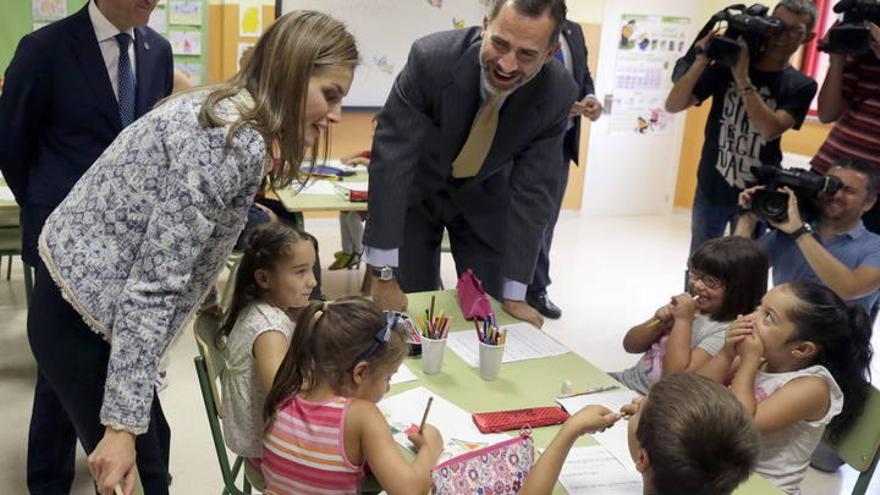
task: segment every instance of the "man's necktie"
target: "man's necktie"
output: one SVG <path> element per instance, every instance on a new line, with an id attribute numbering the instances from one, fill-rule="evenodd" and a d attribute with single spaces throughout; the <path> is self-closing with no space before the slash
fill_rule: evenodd
<path id="1" fill-rule="evenodd" d="M 472 125 L 469 136 L 452 165 L 452 176 L 456 178 L 464 178 L 476 176 L 483 164 L 490 150 L 497 129 L 499 113 L 498 104 L 501 98 L 501 94 L 493 94 L 482 106 L 477 113 Z"/>
<path id="2" fill-rule="evenodd" d="M 115 37 L 119 47 L 118 76 L 118 100 L 121 123 L 123 128 L 127 126 L 133 122 L 135 113 L 135 81 L 128 52 L 128 48 L 131 37 L 125 33 L 119 33 Z"/>

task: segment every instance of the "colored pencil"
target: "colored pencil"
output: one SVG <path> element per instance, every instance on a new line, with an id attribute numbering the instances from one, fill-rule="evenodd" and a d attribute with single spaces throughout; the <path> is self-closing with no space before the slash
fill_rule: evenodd
<path id="1" fill-rule="evenodd" d="M 617 389 L 620 387 L 615 384 L 610 384 L 601 386 L 589 388 L 584 391 L 580 392 L 561 395 L 557 398 L 568 398 L 586 395 L 607 391 Z"/>
<path id="2" fill-rule="evenodd" d="M 423 429 L 426 422 L 427 417 L 433 401 L 433 396 L 432 396 L 428 398 L 428 399 L 424 413 L 419 428 L 419 433 L 421 434 Z"/>

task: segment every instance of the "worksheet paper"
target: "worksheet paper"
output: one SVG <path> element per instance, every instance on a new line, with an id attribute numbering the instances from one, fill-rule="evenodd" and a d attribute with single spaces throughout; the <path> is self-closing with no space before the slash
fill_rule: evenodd
<path id="1" fill-rule="evenodd" d="M 570 352 L 568 348 L 557 342 L 540 330 L 525 322 L 507 326 L 500 327 L 508 330 L 503 357 L 504 363 L 561 355 Z M 479 344 L 476 331 L 462 331 L 450 333 L 447 339 L 447 346 L 472 367 L 479 367 Z"/>
<path id="2" fill-rule="evenodd" d="M 354 191 L 364 191 L 362 192 L 368 191 L 368 182 L 339 182 L 335 184 L 337 187 Z"/>
<path id="3" fill-rule="evenodd" d="M 12 201 L 16 200 L 10 188 L 5 186 L 0 186 L 0 200 L 5 200 Z"/>
<path id="4" fill-rule="evenodd" d="M 311 195 L 333 195 L 337 194 L 333 184 L 329 181 L 325 180 L 315 180 L 307 184 L 301 191 L 296 194 Z M 294 184 L 293 188 L 298 188 L 299 184 Z"/>
<path id="5" fill-rule="evenodd" d="M 604 446 L 597 446 L 572 448 L 567 457 L 560 473 L 559 481 L 565 488 L 569 495 L 641 495 L 643 482 L 639 472 L 627 470 Z"/>
<path id="6" fill-rule="evenodd" d="M 395 440 L 399 445 L 412 450 L 413 446 L 404 431 L 412 425 L 419 426 L 429 397 L 434 397 L 427 421 L 440 431 L 445 441 L 444 450 L 438 463 L 455 456 L 483 448 L 490 445 L 510 439 L 507 434 L 481 434 L 472 421 L 471 414 L 422 386 L 384 399 L 377 405 L 385 416 Z"/>
<path id="7" fill-rule="evenodd" d="M 589 405 L 599 405 L 604 406 L 613 411 L 620 411 L 622 406 L 628 404 L 635 398 L 640 396 L 635 392 L 627 390 L 626 391 L 610 392 L 591 394 L 556 400 L 568 413 L 574 414 L 581 409 Z M 629 470 L 635 471 L 635 465 L 631 458 L 628 445 L 627 432 L 627 421 L 622 419 L 612 427 L 603 432 L 595 433 L 591 435 Z"/>
<path id="8" fill-rule="evenodd" d="M 417 380 L 418 378 L 408 367 L 406 364 L 401 364 L 396 373 L 391 377 L 390 382 L 391 385 L 413 381 Z"/>

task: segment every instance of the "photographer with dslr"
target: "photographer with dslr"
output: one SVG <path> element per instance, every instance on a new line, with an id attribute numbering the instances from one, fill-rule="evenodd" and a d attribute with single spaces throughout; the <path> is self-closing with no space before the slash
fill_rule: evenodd
<path id="1" fill-rule="evenodd" d="M 818 117 L 824 123 L 836 122 L 827 138 L 811 162 L 812 170 L 818 173 L 825 173 L 831 164 L 843 157 L 853 157 L 868 163 L 876 170 L 880 170 L 880 82 L 880 30 L 876 23 L 880 21 L 880 0 L 867 1 L 841 2 L 835 7 L 835 11 L 844 14 L 844 22 L 835 24 L 820 44 L 820 49 L 830 53 L 830 65 L 818 97 Z M 862 217 L 865 227 L 871 232 L 880 233 L 880 208 L 876 205 Z M 845 36 L 847 32 L 857 34 L 863 31 L 869 33 L 869 39 L 864 41 Z"/>
<path id="2" fill-rule="evenodd" d="M 737 196 L 753 178 L 751 168 L 763 164 L 779 164 L 782 159 L 780 136 L 789 129 L 799 127 L 805 117 L 817 87 L 816 82 L 792 67 L 788 61 L 801 45 L 812 39 L 816 16 L 815 6 L 808 0 L 781 0 L 773 12 L 773 18 L 760 18 L 778 20 L 775 30 L 767 32 L 768 38 L 749 44 L 742 38 L 737 38 L 740 47 L 737 61 L 731 68 L 710 60 L 706 53 L 710 40 L 718 35 L 718 31 L 713 31 L 695 43 L 695 59 L 685 73 L 677 80 L 666 101 L 666 110 L 672 113 L 680 112 L 711 97 L 713 101 L 705 131 L 705 139 L 698 171 L 698 182 L 692 213 L 692 228 L 691 253 L 705 241 L 722 235 L 728 223 L 735 224 L 737 212 Z"/>
<path id="3" fill-rule="evenodd" d="M 788 194 L 788 212 L 780 219 L 762 218 L 776 229 L 765 234 L 759 239 L 765 248 L 772 267 L 774 285 L 805 280 L 824 284 L 849 303 L 862 305 L 875 318 L 880 293 L 880 235 L 867 231 L 862 222 L 862 215 L 876 203 L 880 181 L 880 175 L 877 170 L 863 162 L 852 160 L 840 160 L 829 169 L 828 174 L 840 180 L 840 186 L 834 194 L 818 193 L 818 217 L 811 223 L 803 222 L 801 213 L 806 205 L 799 205 L 795 191 L 784 186 L 779 190 Z M 759 218 L 751 211 L 741 215 L 734 234 L 749 238 Z M 765 186 L 757 186 L 744 190 L 739 197 L 740 206 L 751 210 L 756 192 Z"/>

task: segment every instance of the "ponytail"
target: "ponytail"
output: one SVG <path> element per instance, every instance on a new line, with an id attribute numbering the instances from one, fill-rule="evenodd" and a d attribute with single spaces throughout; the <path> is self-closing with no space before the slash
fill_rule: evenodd
<path id="1" fill-rule="evenodd" d="M 337 395 L 346 395 L 347 378 L 358 362 L 367 361 L 374 372 L 395 368 L 402 362 L 408 351 L 404 326 L 391 323 L 382 309 L 373 302 L 361 297 L 346 297 L 331 303 L 312 303 L 301 311 L 287 352 L 277 372 L 264 404 L 263 416 L 268 426 L 278 409 L 292 396 L 325 384 L 332 388 Z M 377 334 L 383 334 L 387 339 L 377 343 Z"/>
<path id="2" fill-rule="evenodd" d="M 842 412 L 832 420 L 828 427 L 830 438 L 835 441 L 861 413 L 870 393 L 870 365 L 873 354 L 871 343 L 872 328 L 866 311 L 861 306 L 849 306 L 829 288 L 813 283 L 797 282 L 788 285 L 791 291 L 801 301 L 792 312 L 791 318 L 797 330 L 796 339 L 810 341 L 817 345 L 818 351 L 815 363 L 828 369 L 843 392 L 844 402 Z"/>
<path id="3" fill-rule="evenodd" d="M 278 369 L 264 404 L 263 416 L 268 424 L 274 416 L 275 412 L 282 401 L 307 387 L 315 381 L 317 348 L 319 348 L 316 328 L 327 304 L 323 302 L 314 302 L 301 310 L 296 325 L 288 350 Z"/>

